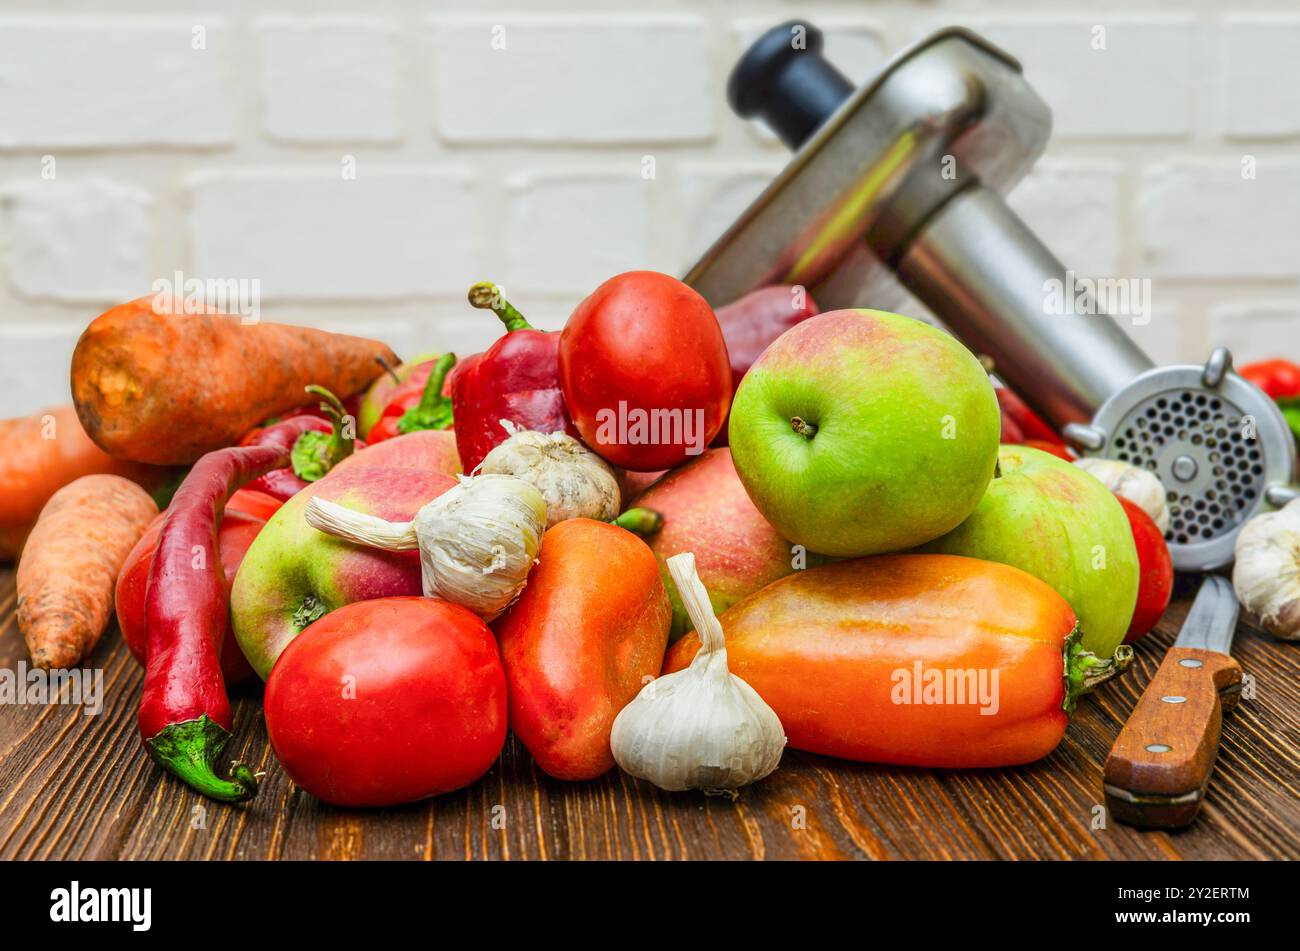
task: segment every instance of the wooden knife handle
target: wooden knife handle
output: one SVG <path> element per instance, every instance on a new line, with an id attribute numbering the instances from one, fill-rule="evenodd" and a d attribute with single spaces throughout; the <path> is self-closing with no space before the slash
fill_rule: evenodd
<path id="1" fill-rule="evenodd" d="M 1114 744 L 1104 769 L 1104 794 L 1109 812 L 1122 822 L 1142 827 L 1175 828 L 1189 824 L 1197 815 L 1218 753 L 1222 713 L 1234 707 L 1241 692 L 1241 667 L 1227 654 L 1208 650 L 1171 647 Z"/>

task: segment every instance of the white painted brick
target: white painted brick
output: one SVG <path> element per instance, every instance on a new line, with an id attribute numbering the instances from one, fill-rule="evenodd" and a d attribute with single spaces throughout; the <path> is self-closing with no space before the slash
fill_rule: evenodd
<path id="1" fill-rule="evenodd" d="M 875 21 L 857 17 L 815 17 L 813 22 L 824 35 L 823 55 L 853 83 L 860 84 L 877 75 L 889 59 L 889 54 L 882 27 Z M 733 50 L 729 65 L 733 65 L 755 40 L 775 24 L 771 17 L 738 19 L 732 26 Z M 769 143 L 778 143 L 779 139 L 760 121 L 743 120 L 728 111 L 733 120 L 746 122 L 756 136 Z"/>
<path id="2" fill-rule="evenodd" d="M 670 269 L 674 263 L 657 260 L 650 251 L 650 203 L 671 186 L 657 179 L 642 179 L 638 165 L 628 163 L 624 174 L 582 169 L 518 173 L 506 181 L 510 204 L 505 242 L 507 270 L 501 281 L 510 290 L 577 294 L 582 297 L 613 274 L 632 269 Z"/>
<path id="3" fill-rule="evenodd" d="M 1142 177 L 1137 207 L 1140 242 L 1144 260 L 1156 274 L 1194 278 L 1215 277 L 1295 277 L 1300 271 L 1300 188 L 1300 162 L 1259 161 L 1255 179 L 1243 178 L 1242 164 L 1234 158 L 1219 160 L 1177 160 L 1147 168 Z"/>
<path id="4" fill-rule="evenodd" d="M 354 17 L 335 17 L 304 20 L 297 18 L 269 17 L 258 20 L 256 28 L 263 107 L 263 127 L 272 137 L 286 141 L 305 142 L 365 141 L 386 142 L 397 140 L 401 135 L 398 107 L 398 51 L 395 32 L 384 20 Z"/>
<path id="5" fill-rule="evenodd" d="M 1237 366 L 1253 361 L 1281 356 L 1295 360 L 1300 358 L 1300 298 L 1284 300 L 1235 302 L 1212 309 L 1210 321 L 1211 346 L 1226 346 L 1231 349 Z"/>
<path id="6" fill-rule="evenodd" d="M 683 171 L 681 213 L 674 216 L 685 230 L 685 265 L 699 258 L 781 171 L 778 163 L 731 163 L 724 164 L 690 164 Z"/>
<path id="7" fill-rule="evenodd" d="M 146 258 L 150 230 L 149 215 L 152 202 L 147 191 L 102 180 L 73 181 L 59 180 L 9 184 L 3 191 L 5 202 L 11 209 L 12 239 L 11 282 L 16 291 L 26 297 L 73 301 L 115 301 L 138 296 L 149 291 Z"/>
<path id="8" fill-rule="evenodd" d="M 84 324 L 40 321 L 24 321 L 16 324 L 0 324 L 0 393 L 4 394 L 0 409 L 0 417 L 22 416 L 43 409 L 71 402 L 69 370 L 73 351 Z"/>
<path id="9" fill-rule="evenodd" d="M 1132 17 L 1099 13 L 1093 17 L 1019 17 L 1014 20 L 972 20 L 974 28 L 1022 62 L 1026 78 L 1053 110 L 1054 136 L 1144 138 L 1185 136 L 1192 128 L 1192 84 L 1196 74 L 1194 50 L 1195 28 L 1193 19 L 1182 17 Z M 1105 49 L 1093 48 L 1096 29 L 1104 29 Z"/>
<path id="10" fill-rule="evenodd" d="M 475 190 L 473 174 L 461 169 L 369 169 L 362 161 L 355 180 L 344 180 L 339 172 L 313 168 L 240 169 L 198 173 L 191 178 L 193 208 L 190 216 L 195 272 L 204 278 L 260 279 L 263 299 L 393 299 L 457 291 L 477 279 L 480 229 L 475 211 Z"/>
<path id="11" fill-rule="evenodd" d="M 1237 136 L 1286 136 L 1300 134 L 1300 17 L 1234 17 L 1229 20 L 1223 32 L 1224 68 L 1222 124 L 1226 134 Z"/>
<path id="12" fill-rule="evenodd" d="M 1009 199 L 1010 206 L 1067 267 L 1081 276 L 1104 277 L 1120 276 L 1120 167 L 1112 163 L 1042 160 L 1015 189 Z"/>
<path id="13" fill-rule="evenodd" d="M 434 66 L 434 120 L 439 133 L 449 140 L 467 142 L 550 141 L 581 142 L 676 141 L 709 139 L 720 93 L 711 77 L 707 28 L 700 18 L 683 15 L 641 16 L 530 16 L 506 15 L 437 18 L 433 22 Z"/>
<path id="14" fill-rule="evenodd" d="M 1209 348 L 1191 347 L 1194 353 L 1188 354 L 1184 348 L 1189 345 L 1185 316 L 1176 301 L 1172 300 L 1167 288 L 1163 286 L 1164 282 L 1153 279 L 1150 288 L 1150 320 L 1144 324 L 1137 323 L 1131 318 L 1121 318 L 1117 321 L 1121 327 L 1156 365 L 1167 365 L 1205 359 L 1209 354 Z"/>
<path id="15" fill-rule="evenodd" d="M 229 84 L 222 58 L 222 33 L 219 22 L 198 17 L 154 18 L 0 18 L 0 147 L 121 146 L 164 144 L 192 147 L 227 144 L 234 138 Z M 192 48 L 200 39 L 207 48 Z"/>

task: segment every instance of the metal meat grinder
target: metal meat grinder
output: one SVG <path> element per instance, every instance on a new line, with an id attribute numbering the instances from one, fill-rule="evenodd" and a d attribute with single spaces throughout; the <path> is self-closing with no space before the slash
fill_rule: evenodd
<path id="1" fill-rule="evenodd" d="M 761 118 L 796 154 L 785 169 L 685 277 L 715 308 L 768 284 L 803 284 L 824 309 L 879 305 L 895 277 L 974 351 L 992 358 L 997 373 L 1084 453 L 1122 460 L 1154 471 L 1166 488 L 1172 520 L 1167 537 L 1176 569 L 1205 571 L 1231 563 L 1239 525 L 1264 505 L 1279 506 L 1295 496 L 1296 443 L 1274 402 L 1233 372 L 1228 350 L 1216 350 L 1205 365 L 1156 367 L 1114 320 L 1080 295 L 1072 307 L 1048 307 L 1048 287 L 1074 287 L 1071 274 L 1002 199 L 1042 153 L 1050 134 L 1050 110 L 1027 83 L 1016 60 L 967 29 L 945 29 L 896 56 L 877 77 L 858 90 L 822 56 L 822 35 L 811 24 L 795 21 L 769 29 L 743 56 L 728 81 L 728 99 L 739 116 Z"/>

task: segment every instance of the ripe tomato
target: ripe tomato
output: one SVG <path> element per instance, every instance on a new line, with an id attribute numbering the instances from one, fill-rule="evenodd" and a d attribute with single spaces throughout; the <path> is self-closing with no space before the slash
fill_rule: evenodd
<path id="1" fill-rule="evenodd" d="M 1150 631 L 1166 610 L 1172 594 L 1174 574 L 1171 558 L 1163 536 L 1150 516 L 1136 504 L 1125 498 L 1116 496 L 1128 517 L 1138 553 L 1140 576 L 1138 596 L 1133 616 L 1124 643 L 1136 641 Z"/>
<path id="2" fill-rule="evenodd" d="M 724 337 L 713 310 L 695 290 L 665 274 L 639 270 L 610 278 L 577 306 L 561 334 L 558 358 L 560 384 L 568 411 L 584 442 L 611 463 L 637 472 L 668 469 L 703 451 L 720 431 L 730 406 L 732 372 Z"/>
<path id="3" fill-rule="evenodd" d="M 136 660 L 143 666 L 146 660 L 145 599 L 148 577 L 165 513 L 160 513 L 150 525 L 128 555 L 118 576 L 115 592 L 116 613 L 123 638 Z M 282 503 L 278 500 L 254 490 L 240 489 L 228 501 L 219 532 L 220 557 L 228 589 L 245 554 L 266 521 Z M 222 672 L 227 685 L 253 677 L 254 673 L 236 642 L 232 627 L 228 624 L 221 651 Z"/>
<path id="4" fill-rule="evenodd" d="M 356 602 L 331 612 L 302 631 L 282 652 L 267 679 L 264 706 L 267 729 L 277 757 L 292 780 L 322 801 L 344 806 L 381 806 L 405 803 L 454 790 L 474 782 L 490 768 L 504 745 L 507 726 L 506 680 L 495 639 L 483 621 L 466 609 L 438 598 L 392 597 Z"/>

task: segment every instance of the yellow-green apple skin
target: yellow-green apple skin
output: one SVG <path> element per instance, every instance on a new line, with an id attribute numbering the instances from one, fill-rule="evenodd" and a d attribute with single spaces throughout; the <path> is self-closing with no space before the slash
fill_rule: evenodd
<path id="1" fill-rule="evenodd" d="M 1083 647 L 1107 659 L 1123 641 L 1135 607 L 1140 580 L 1138 558 L 1129 523 L 1121 505 L 1102 483 L 1080 468 L 1049 453 L 1016 444 L 1000 447 L 998 472 L 972 515 L 953 531 L 923 547 L 924 551 L 962 555 L 1008 564 L 1026 571 L 1053 587 L 1073 608 L 1079 620 Z"/>
<path id="2" fill-rule="evenodd" d="M 839 310 L 805 320 L 783 334 L 755 362 L 740 385 L 732 407 L 729 440 L 737 473 L 758 509 L 783 537 L 817 552 L 837 556 L 862 556 L 911 548 L 951 531 L 975 509 L 993 474 L 1000 431 L 1000 409 L 987 373 L 971 352 L 955 338 L 919 320 L 875 310 Z"/>

